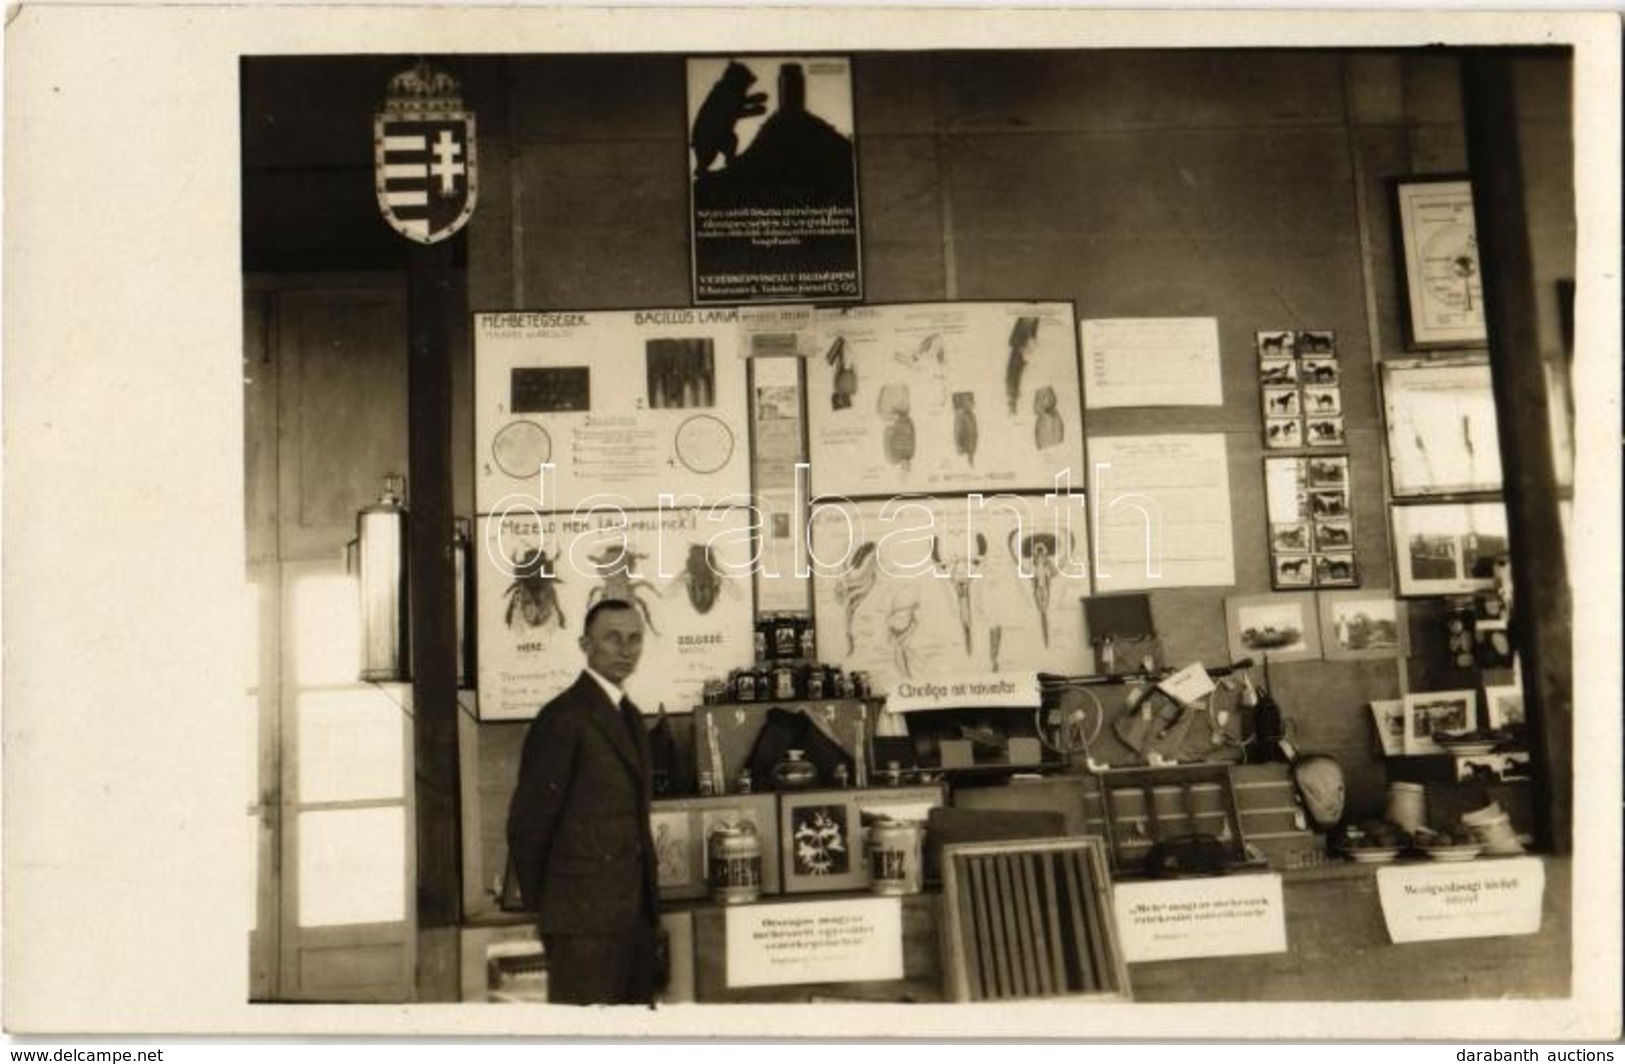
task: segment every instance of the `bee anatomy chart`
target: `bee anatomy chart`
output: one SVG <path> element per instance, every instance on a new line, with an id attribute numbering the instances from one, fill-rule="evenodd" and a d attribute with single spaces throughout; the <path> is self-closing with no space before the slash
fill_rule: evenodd
<path id="1" fill-rule="evenodd" d="M 1060 474 L 1081 488 L 1085 483 L 1076 326 L 1071 303 L 917 303 L 822 310 L 818 316 L 818 354 L 807 362 L 807 401 L 812 492 L 818 495 L 872 496 L 915 492 L 1052 491 Z"/>
<path id="2" fill-rule="evenodd" d="M 499 312 L 475 314 L 476 395 L 476 506 L 480 513 L 494 513 L 518 500 L 541 512 L 571 509 L 589 496 L 607 495 L 623 506 L 656 507 L 661 493 L 690 494 L 690 502 L 710 502 L 749 491 L 749 460 L 746 451 L 746 381 L 738 308 L 678 308 L 611 312 Z M 539 474 L 544 463 L 553 467 L 544 483 Z"/>
<path id="3" fill-rule="evenodd" d="M 817 643 L 822 659 L 868 673 L 877 693 L 892 693 L 899 683 L 1023 671 L 1075 669 L 1085 650 L 1080 599 L 1090 593 L 1087 512 L 1079 495 L 989 495 L 982 498 L 921 498 L 814 505 L 811 521 L 811 563 Z"/>
<path id="4" fill-rule="evenodd" d="M 641 663 L 626 685 L 629 696 L 648 714 L 663 703 L 669 712 L 687 712 L 700 701 L 704 682 L 752 661 L 754 610 L 751 571 L 754 530 L 749 507 L 547 513 L 492 515 L 480 518 L 478 561 L 479 717 L 485 720 L 530 719 L 544 703 L 573 683 L 586 663 L 578 644 L 586 611 L 603 599 L 628 601 L 645 622 Z"/>

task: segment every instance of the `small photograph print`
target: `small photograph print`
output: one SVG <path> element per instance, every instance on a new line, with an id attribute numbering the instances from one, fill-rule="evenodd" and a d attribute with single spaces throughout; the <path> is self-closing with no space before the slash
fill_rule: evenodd
<path id="1" fill-rule="evenodd" d="M 1315 521 L 1314 532 L 1314 542 L 1316 549 L 1325 551 L 1351 550 L 1353 546 L 1352 523 L 1345 519 Z"/>
<path id="2" fill-rule="evenodd" d="M 1298 377 L 1298 364 L 1296 359 L 1290 358 L 1273 359 L 1265 358 L 1260 361 L 1260 383 L 1264 386 L 1296 384 Z"/>
<path id="3" fill-rule="evenodd" d="M 1389 658 L 1403 654 L 1406 636 L 1404 605 L 1384 591 L 1367 592 L 1328 592 L 1320 594 L 1321 627 L 1325 656 L 1329 659 Z"/>
<path id="4" fill-rule="evenodd" d="M 1308 523 L 1299 522 L 1287 524 L 1271 525 L 1271 550 L 1280 553 L 1306 553 L 1311 549 L 1312 543 L 1310 529 Z"/>
<path id="5" fill-rule="evenodd" d="M 848 873 L 852 866 L 848 820 L 849 807 L 842 803 L 827 805 L 810 805 L 794 809 L 790 815 L 792 859 L 792 867 L 796 875 L 811 876 L 840 876 Z"/>
<path id="6" fill-rule="evenodd" d="M 713 342 L 710 337 L 700 338 L 658 338 L 648 340 L 645 345 L 646 381 L 648 404 L 651 409 L 677 409 L 706 408 L 714 406 L 716 381 Z"/>
<path id="7" fill-rule="evenodd" d="M 1281 588 L 1308 587 L 1313 586 L 1315 571 L 1312 557 L 1307 556 L 1299 557 L 1277 556 L 1272 559 L 1274 585 Z"/>
<path id="8" fill-rule="evenodd" d="M 1314 490 L 1309 493 L 1310 514 L 1317 520 L 1323 520 L 1329 518 L 1347 518 L 1349 514 L 1348 492 L 1344 490 Z"/>
<path id="9" fill-rule="evenodd" d="M 1459 733 L 1473 730 L 1476 726 L 1476 693 L 1471 690 L 1428 692 L 1408 694 L 1404 698 L 1406 720 L 1405 751 L 1407 755 L 1427 754 L 1444 752 L 1435 737 L 1439 733 Z"/>
<path id="10" fill-rule="evenodd" d="M 555 367 L 516 367 L 511 370 L 509 384 L 509 407 L 513 414 L 589 412 L 590 408 L 590 369 L 585 366 L 559 366 Z"/>
<path id="11" fill-rule="evenodd" d="M 1317 418 L 1313 417 L 1307 422 L 1306 434 L 1309 445 L 1314 447 L 1341 446 L 1345 443 L 1344 425 L 1342 417 Z"/>
<path id="12" fill-rule="evenodd" d="M 1263 406 L 1266 417 L 1294 417 L 1301 413 L 1298 389 L 1291 387 L 1279 388 L 1266 386 L 1263 390 Z"/>
<path id="13" fill-rule="evenodd" d="M 1297 349 L 1300 356 L 1322 355 L 1333 356 L 1336 350 L 1335 332 L 1328 330 L 1315 330 L 1313 331 L 1302 331 L 1297 334 Z"/>
<path id="14" fill-rule="evenodd" d="M 1370 707 L 1382 751 L 1385 756 L 1400 756 L 1404 754 L 1405 725 L 1404 702 L 1398 699 L 1373 701 Z"/>
<path id="15" fill-rule="evenodd" d="M 1495 783 L 1530 779 L 1530 754 L 1523 752 L 1507 752 L 1468 756 L 1458 756 L 1456 760 L 1456 778 L 1458 782 Z"/>
<path id="16" fill-rule="evenodd" d="M 1318 619 L 1314 612 L 1313 596 L 1264 595 L 1226 598 L 1227 624 L 1233 658 L 1267 656 L 1272 661 L 1311 660 L 1321 657 Z M 1309 559 L 1301 559 L 1307 568 Z"/>
<path id="17" fill-rule="evenodd" d="M 1296 352 L 1296 335 L 1291 331 L 1259 331 L 1255 334 L 1258 353 L 1261 359 L 1280 358 L 1292 358 Z"/>
<path id="18" fill-rule="evenodd" d="M 1407 548 L 1410 574 L 1418 580 L 1452 580 L 1458 574 L 1457 536 L 1419 533 L 1409 537 Z"/>
<path id="19" fill-rule="evenodd" d="M 1321 417 L 1341 414 L 1340 389 L 1335 386 L 1313 386 L 1303 388 L 1302 408 L 1304 413 L 1311 417 Z"/>
<path id="20" fill-rule="evenodd" d="M 1308 461 L 1308 479 L 1311 487 L 1346 487 L 1348 483 L 1348 457 L 1311 457 Z"/>
<path id="21" fill-rule="evenodd" d="M 1302 424 L 1298 418 L 1265 418 L 1265 442 L 1267 447 L 1272 449 L 1297 448 L 1303 446 Z"/>
<path id="22" fill-rule="evenodd" d="M 1355 559 L 1352 553 L 1345 554 L 1320 554 L 1315 556 L 1316 583 L 1321 586 L 1354 586 L 1358 583 Z"/>
<path id="23" fill-rule="evenodd" d="M 1520 686 L 1513 684 L 1488 686 L 1484 688 L 1487 724 L 1490 729 L 1504 729 L 1520 727 L 1526 723 L 1523 692 Z"/>
<path id="24" fill-rule="evenodd" d="M 1318 357 L 1305 357 L 1300 359 L 1299 372 L 1299 382 L 1305 386 L 1326 385 L 1334 385 L 1340 381 L 1338 363 L 1334 358 Z"/>
<path id="25" fill-rule="evenodd" d="M 1508 552 L 1508 540 L 1505 534 L 1471 532 L 1462 536 L 1463 567 L 1467 578 L 1476 581 L 1489 581 L 1494 579 L 1496 560 Z"/>

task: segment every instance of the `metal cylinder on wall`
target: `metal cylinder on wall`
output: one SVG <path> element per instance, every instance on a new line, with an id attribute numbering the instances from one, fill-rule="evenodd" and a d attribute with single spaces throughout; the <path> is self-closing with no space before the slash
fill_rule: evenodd
<path id="1" fill-rule="evenodd" d="M 408 512 L 402 500 L 405 480 L 396 473 L 384 477 L 384 488 L 378 499 L 357 513 L 357 545 L 361 632 L 361 680 L 368 682 L 402 682 L 410 679 L 410 630 L 408 613 L 407 522 Z"/>
<path id="2" fill-rule="evenodd" d="M 472 687 L 477 674 L 475 626 L 475 603 L 472 578 L 474 558 L 472 552 L 471 521 L 467 518 L 456 518 L 453 541 L 454 563 L 455 601 L 457 613 L 457 687 L 466 689 Z"/>

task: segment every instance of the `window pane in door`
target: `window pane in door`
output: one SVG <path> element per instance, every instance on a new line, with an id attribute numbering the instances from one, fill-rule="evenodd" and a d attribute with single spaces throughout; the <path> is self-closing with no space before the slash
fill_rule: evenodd
<path id="1" fill-rule="evenodd" d="M 348 924 L 398 922 L 406 919 L 405 807 L 393 807 L 302 812 L 298 817 L 298 924 L 303 928 Z"/>
<path id="2" fill-rule="evenodd" d="M 298 802 L 305 803 L 403 798 L 405 770 L 405 710 L 397 700 L 409 696 L 410 688 L 397 685 L 384 687 L 358 686 L 352 689 L 300 693 L 298 697 L 297 750 Z"/>

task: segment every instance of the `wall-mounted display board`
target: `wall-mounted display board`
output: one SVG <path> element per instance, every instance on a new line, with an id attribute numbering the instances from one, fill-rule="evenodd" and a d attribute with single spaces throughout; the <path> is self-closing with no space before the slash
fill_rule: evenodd
<path id="1" fill-rule="evenodd" d="M 1479 492 L 1499 492 L 1502 487 L 1502 471 L 1490 367 L 1485 359 L 1460 362 L 1386 363 L 1382 366 L 1384 414 L 1387 427 L 1392 493 L 1396 498 Z"/>
<path id="2" fill-rule="evenodd" d="M 812 490 L 816 495 L 873 496 L 926 492 L 1051 491 L 1062 475 L 1081 488 L 1084 484 L 1082 416 L 1074 310 L 1069 302 L 908 304 L 824 310 L 818 316 L 820 354 L 808 363 L 807 400 Z"/>
<path id="3" fill-rule="evenodd" d="M 1467 594 L 1494 586 L 1494 559 L 1508 550 L 1506 511 L 1501 502 L 1400 505 L 1392 506 L 1393 536 L 1400 595 L 1411 596 Z"/>
<path id="4" fill-rule="evenodd" d="M 1265 457 L 1264 463 L 1272 584 L 1276 589 L 1357 586 L 1359 578 L 1354 552 L 1354 529 L 1349 464 L 1346 454 L 1304 457 Z"/>
<path id="5" fill-rule="evenodd" d="M 692 58 L 687 61 L 687 107 L 690 151 L 691 237 L 694 300 L 697 304 L 851 300 L 862 299 L 860 228 L 850 60 L 839 56 L 749 56 L 729 58 Z"/>
<path id="6" fill-rule="evenodd" d="M 1293 449 L 1303 447 L 1338 447 L 1346 443 L 1335 332 L 1328 330 L 1260 331 L 1256 334 L 1265 446 L 1270 449 Z"/>
<path id="7" fill-rule="evenodd" d="M 823 660 L 868 673 L 876 693 L 889 693 L 898 683 L 1035 670 L 1076 672 L 1087 658 L 1080 599 L 1091 593 L 1086 515 L 1082 493 L 1072 496 L 1017 495 L 951 499 L 919 498 L 814 505 L 811 517 L 811 565 L 817 644 Z"/>
<path id="8" fill-rule="evenodd" d="M 646 622 L 642 662 L 625 687 L 635 703 L 651 714 L 663 703 L 668 711 L 685 712 L 700 702 L 703 683 L 753 661 L 752 512 L 747 508 L 600 511 L 577 518 L 567 514 L 512 514 L 480 518 L 478 567 L 480 717 L 487 720 L 528 719 L 547 701 L 574 681 L 586 661 L 577 644 L 586 610 L 603 598 L 632 601 Z"/>
<path id="9" fill-rule="evenodd" d="M 656 507 L 661 493 L 692 495 L 705 504 L 749 491 L 745 374 L 738 309 L 677 309 L 609 312 L 493 312 L 474 315 L 475 366 L 476 506 L 479 513 L 495 513 L 517 498 L 541 512 L 571 509 L 590 495 L 610 495 L 622 506 Z M 544 485 L 538 474 L 543 462 L 555 467 Z"/>
<path id="10" fill-rule="evenodd" d="M 1478 346 L 1487 340 L 1471 183 L 1451 177 L 1425 177 L 1397 181 L 1394 186 L 1395 217 L 1399 228 L 1406 311 L 1407 338 L 1413 349 Z"/>

